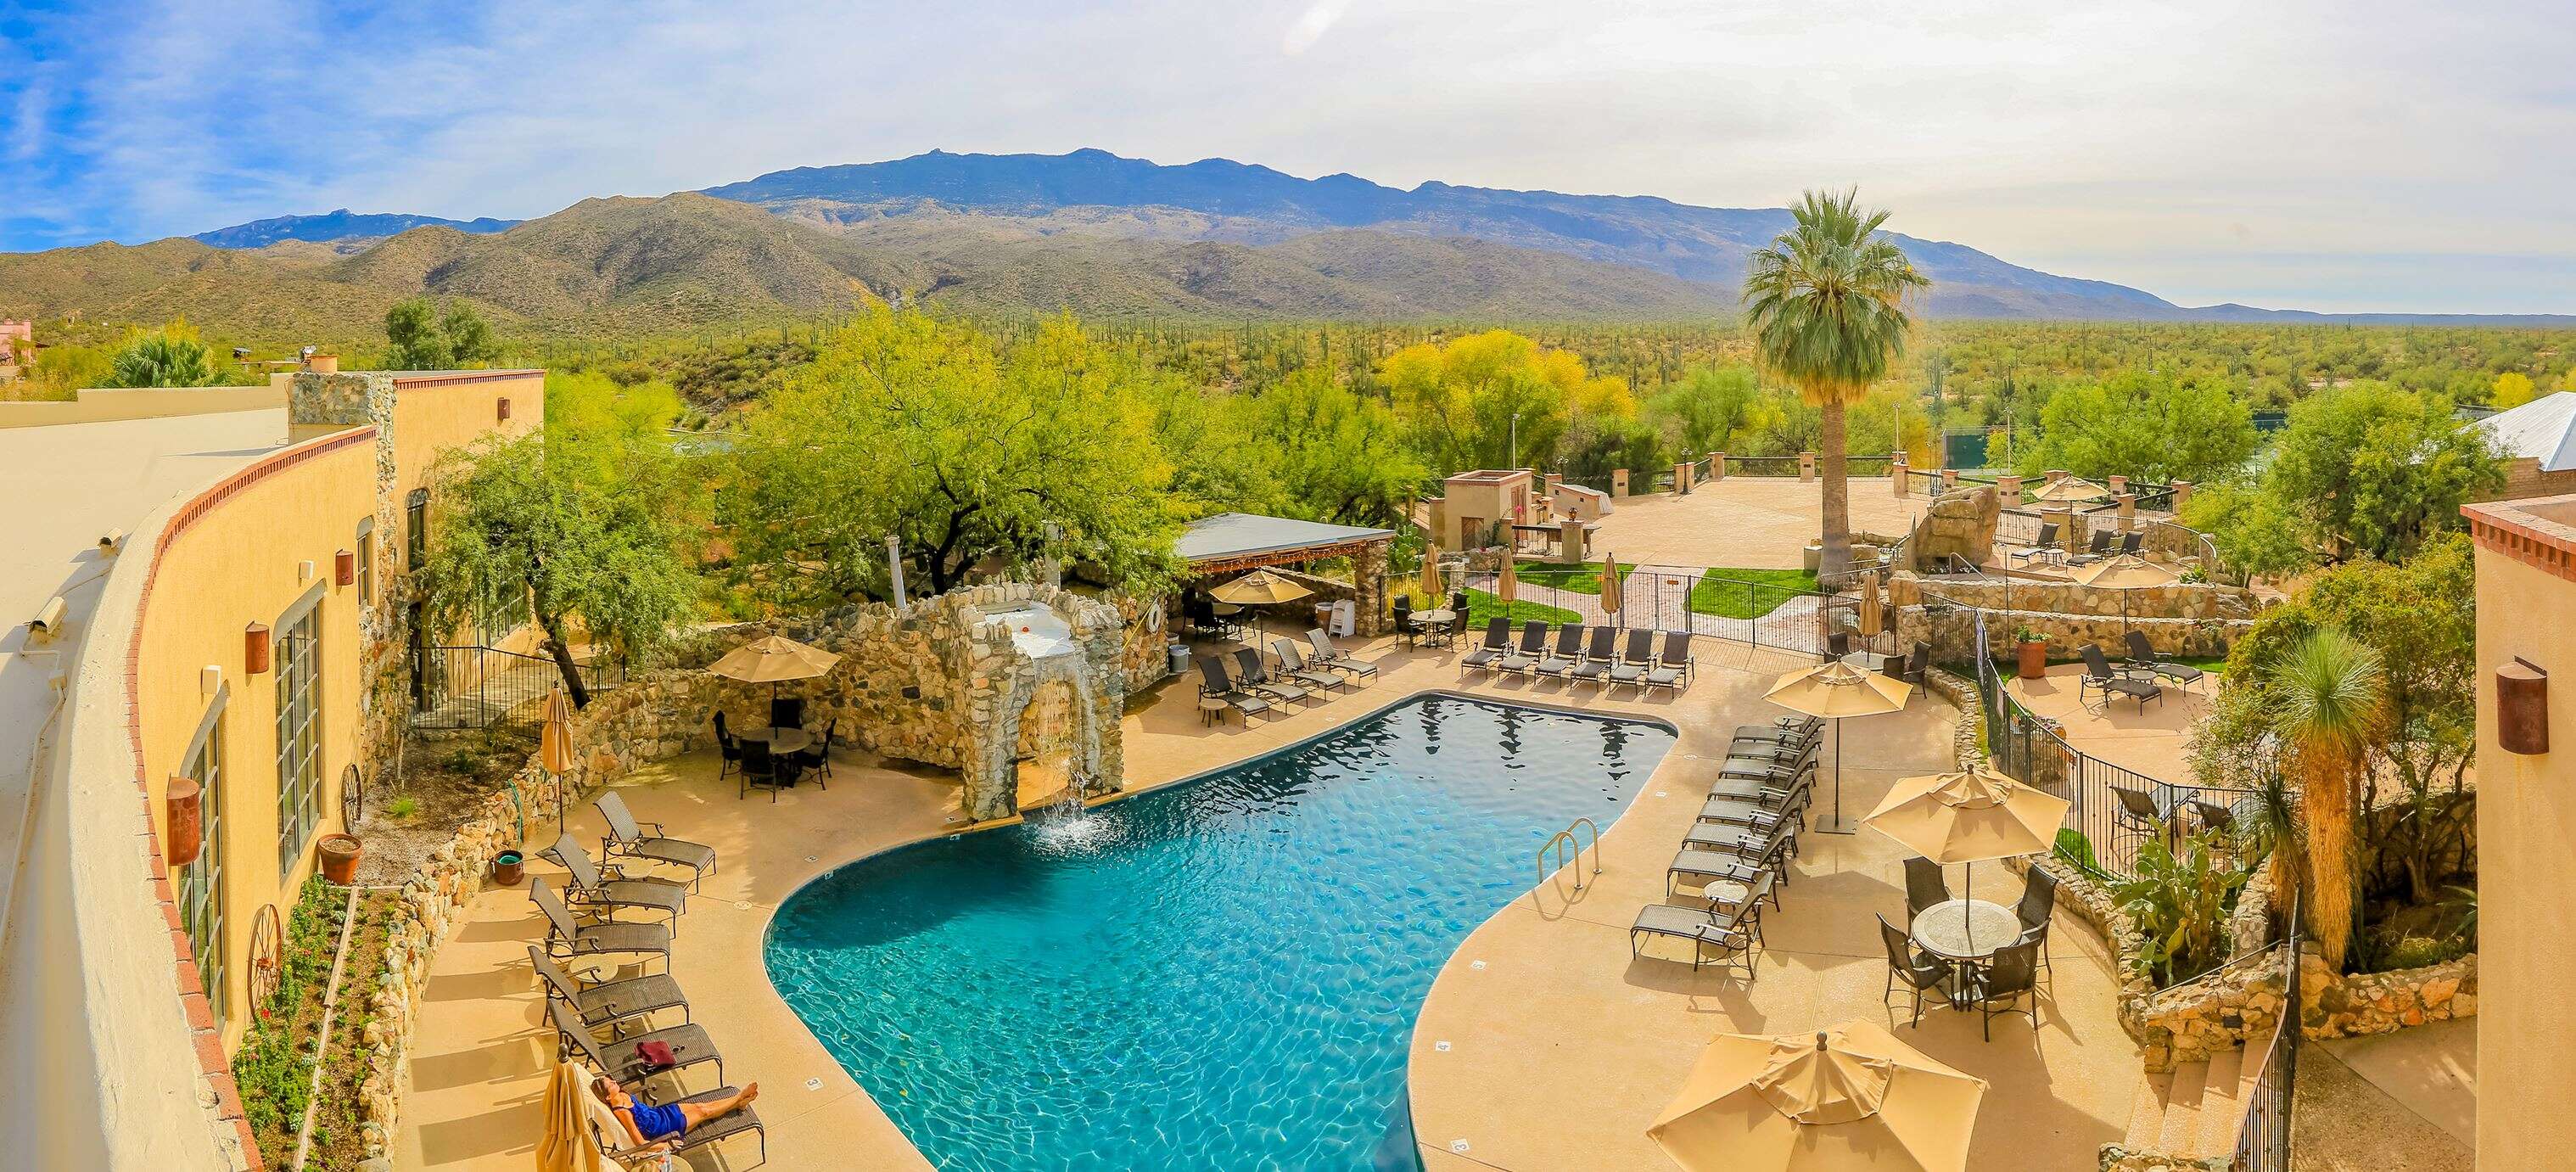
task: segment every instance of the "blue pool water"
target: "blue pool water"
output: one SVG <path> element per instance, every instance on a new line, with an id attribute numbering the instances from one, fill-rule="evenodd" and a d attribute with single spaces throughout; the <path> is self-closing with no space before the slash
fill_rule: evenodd
<path id="1" fill-rule="evenodd" d="M 1094 810 L 1081 821 L 1046 821 L 911 846 L 846 866 L 799 891 L 776 914 L 765 946 L 769 975 L 788 1003 L 925 1154 L 945 1172 L 1198 1170 L 1312 1172 L 1413 1167 L 1404 1121 L 1403 1076 L 1414 1017 L 1440 967 L 1472 928 L 1530 886 L 1540 844 L 1579 816 L 1607 827 L 1673 743 L 1667 729 L 1435 696 L 1412 701 L 1294 750 Z"/>

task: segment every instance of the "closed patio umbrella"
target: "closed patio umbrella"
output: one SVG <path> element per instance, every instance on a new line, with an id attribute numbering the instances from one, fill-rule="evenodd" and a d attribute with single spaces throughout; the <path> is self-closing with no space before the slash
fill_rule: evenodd
<path id="1" fill-rule="evenodd" d="M 544 1120 L 535 1155 L 539 1172 L 617 1172 L 603 1151 L 592 1128 L 589 1106 L 591 1100 L 586 1084 L 591 1076 L 585 1067 L 567 1060 L 555 1063 L 544 1096 Z"/>
<path id="2" fill-rule="evenodd" d="M 1841 722 L 1846 717 L 1876 715 L 1902 710 L 1911 691 L 1910 684 L 1875 672 L 1863 671 L 1836 658 L 1816 667 L 1798 669 L 1781 675 L 1764 697 L 1774 703 L 1806 715 L 1833 720 L 1835 731 L 1834 807 L 1831 822 L 1818 828 L 1827 833 L 1850 834 L 1853 829 L 1840 821 L 1840 769 L 1842 761 Z"/>
<path id="3" fill-rule="evenodd" d="M 1967 891 L 1973 892 L 1973 863 L 2039 854 L 2050 849 L 2071 802 L 2022 784 L 1981 764 L 1972 770 L 1902 778 L 1862 822 L 1938 865 L 1964 864 L 1969 868 Z"/>
<path id="4" fill-rule="evenodd" d="M 1310 590 L 1285 577 L 1264 569 L 1244 574 L 1209 591 L 1210 596 L 1216 600 L 1242 606 L 1254 606 L 1293 601 L 1311 596 Z M 1255 630 L 1254 650 L 1258 653 L 1260 646 L 1259 612 L 1254 612 Z"/>
<path id="5" fill-rule="evenodd" d="M 1439 564 L 1439 551 L 1436 543 L 1428 543 L 1423 552 L 1419 578 L 1419 587 L 1430 601 L 1429 609 L 1438 608 L 1445 595 L 1445 587 Z"/>
<path id="6" fill-rule="evenodd" d="M 1509 615 L 1513 604 L 1517 598 L 1518 585 L 1515 560 L 1507 555 L 1503 561 L 1496 587 L 1496 595 L 1500 603 L 1501 613 Z"/>
<path id="7" fill-rule="evenodd" d="M 1703 1051 L 1681 1088 L 1646 1132 L 1679 1167 L 1694 1172 L 1962 1172 L 1986 1082 L 1930 1058 L 1868 1020 L 1854 1020 L 1817 1033 L 1785 1036 L 1720 1035 Z"/>
<path id="8" fill-rule="evenodd" d="M 565 802 L 564 779 L 574 766 L 570 717 L 570 705 L 563 689 L 558 687 L 550 692 L 544 708 L 539 759 L 541 766 L 554 776 L 557 784 L 556 807 L 556 824 L 561 827 Z"/>
<path id="9" fill-rule="evenodd" d="M 1598 579 L 1600 590 L 1600 606 L 1604 613 L 1612 616 L 1618 625 L 1624 625 L 1621 616 L 1624 588 L 1619 565 L 1614 554 L 1605 552 L 1605 559 Z"/>
<path id="10" fill-rule="evenodd" d="M 2128 590 L 2170 585 L 2180 582 L 2179 575 L 2168 569 L 2150 562 L 2135 554 L 2122 554 L 2098 563 L 2079 574 L 2078 581 L 2090 588 L 2120 590 L 2124 636 L 2129 624 Z"/>

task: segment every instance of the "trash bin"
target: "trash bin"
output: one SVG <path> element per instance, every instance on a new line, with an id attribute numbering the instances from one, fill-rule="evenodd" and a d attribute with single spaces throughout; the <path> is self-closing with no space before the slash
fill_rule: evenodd
<path id="1" fill-rule="evenodd" d="M 1183 643 L 1175 641 L 1167 644 L 1167 661 L 1169 674 L 1177 676 L 1186 670 L 1188 663 L 1188 650 Z"/>

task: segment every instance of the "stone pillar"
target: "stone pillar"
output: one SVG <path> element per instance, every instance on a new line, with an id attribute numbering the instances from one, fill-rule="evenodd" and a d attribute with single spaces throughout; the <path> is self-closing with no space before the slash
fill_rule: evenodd
<path id="1" fill-rule="evenodd" d="M 1958 483 L 1958 473 L 1956 469 L 1944 468 L 1940 472 L 1941 482 L 1941 491 L 1946 492 L 1956 488 Z"/>
<path id="2" fill-rule="evenodd" d="M 1894 497 L 1903 498 L 1909 494 L 1910 470 L 1906 453 L 1900 450 L 1893 454 L 1891 466 L 1891 475 Z"/>
<path id="3" fill-rule="evenodd" d="M 1578 520 L 1567 520 L 1559 525 L 1560 560 L 1579 563 L 1589 559 L 1586 547 L 1586 526 Z"/>
<path id="4" fill-rule="evenodd" d="M 1625 468 L 1613 470 L 1612 475 L 1612 490 L 1611 494 L 1614 499 L 1625 499 L 1629 494 L 1629 472 Z"/>
<path id="5" fill-rule="evenodd" d="M 2180 514 L 2190 497 L 2193 487 L 2191 483 L 2186 481 L 2177 481 L 2172 484 L 2173 496 L 2171 508 L 2176 515 Z"/>
<path id="6" fill-rule="evenodd" d="M 2123 475 L 2114 475 L 2107 478 L 2107 487 L 2112 495 L 2116 496 L 2129 492 L 2129 478 Z"/>
<path id="7" fill-rule="evenodd" d="M 1676 495 L 1687 495 L 1692 489 L 1693 464 L 1686 462 L 1679 462 L 1674 467 L 1674 481 Z"/>
<path id="8" fill-rule="evenodd" d="M 1362 546 L 1353 556 L 1353 575 L 1355 590 L 1354 630 L 1359 636 L 1372 637 L 1385 633 L 1387 623 L 1386 576 L 1388 541 L 1372 541 Z"/>
<path id="9" fill-rule="evenodd" d="M 1712 464 L 1712 479 L 1722 481 L 1726 475 L 1726 465 L 1727 455 L 1723 450 L 1710 453 Z"/>
<path id="10" fill-rule="evenodd" d="M 2070 473 L 2063 469 L 2050 469 L 2045 472 L 2046 485 L 2053 485 L 2069 477 Z"/>
<path id="11" fill-rule="evenodd" d="M 2084 536 L 2080 524 L 2070 506 L 2059 504 L 2044 508 L 2040 513 L 2043 524 L 2054 523 L 2058 526 L 2059 546 L 2069 552 L 2080 552 L 2084 544 Z"/>
<path id="12" fill-rule="evenodd" d="M 2136 529 L 2135 506 L 2137 498 L 2135 494 L 2123 492 L 2116 497 L 2117 505 L 2117 525 L 2118 531 L 2125 533 Z"/>
<path id="13" fill-rule="evenodd" d="M 1561 485 L 1562 479 L 1560 473 L 1554 472 L 1543 473 L 1542 484 L 1542 491 L 1551 498 Z"/>
<path id="14" fill-rule="evenodd" d="M 1815 480 L 1817 455 L 1813 450 L 1800 453 L 1800 465 L 1799 478 L 1802 482 Z"/>
<path id="15" fill-rule="evenodd" d="M 1999 474 L 1997 481 L 1998 494 L 2003 499 L 2003 507 L 2009 508 L 2016 507 L 2021 503 L 2022 485 L 2022 477 L 2016 474 Z"/>

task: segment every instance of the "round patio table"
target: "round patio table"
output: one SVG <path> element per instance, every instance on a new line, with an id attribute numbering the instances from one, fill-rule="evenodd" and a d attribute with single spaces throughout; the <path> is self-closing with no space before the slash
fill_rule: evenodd
<path id="1" fill-rule="evenodd" d="M 1455 620 L 1455 612 L 1448 609 L 1434 609 L 1413 612 L 1412 619 L 1419 626 L 1445 626 Z"/>
<path id="2" fill-rule="evenodd" d="M 733 733 L 740 739 L 758 741 L 768 744 L 772 754 L 781 756 L 795 753 L 810 747 L 814 739 L 812 734 L 804 730 L 795 728 L 779 728 L 763 726 L 743 729 Z"/>
<path id="3" fill-rule="evenodd" d="M 1926 950 L 1950 960 L 1979 961 L 2012 942 L 2020 935 L 2020 922 L 2015 910 L 1995 903 L 1969 899 L 1951 899 L 1926 908 L 1912 920 L 1911 935 Z"/>

